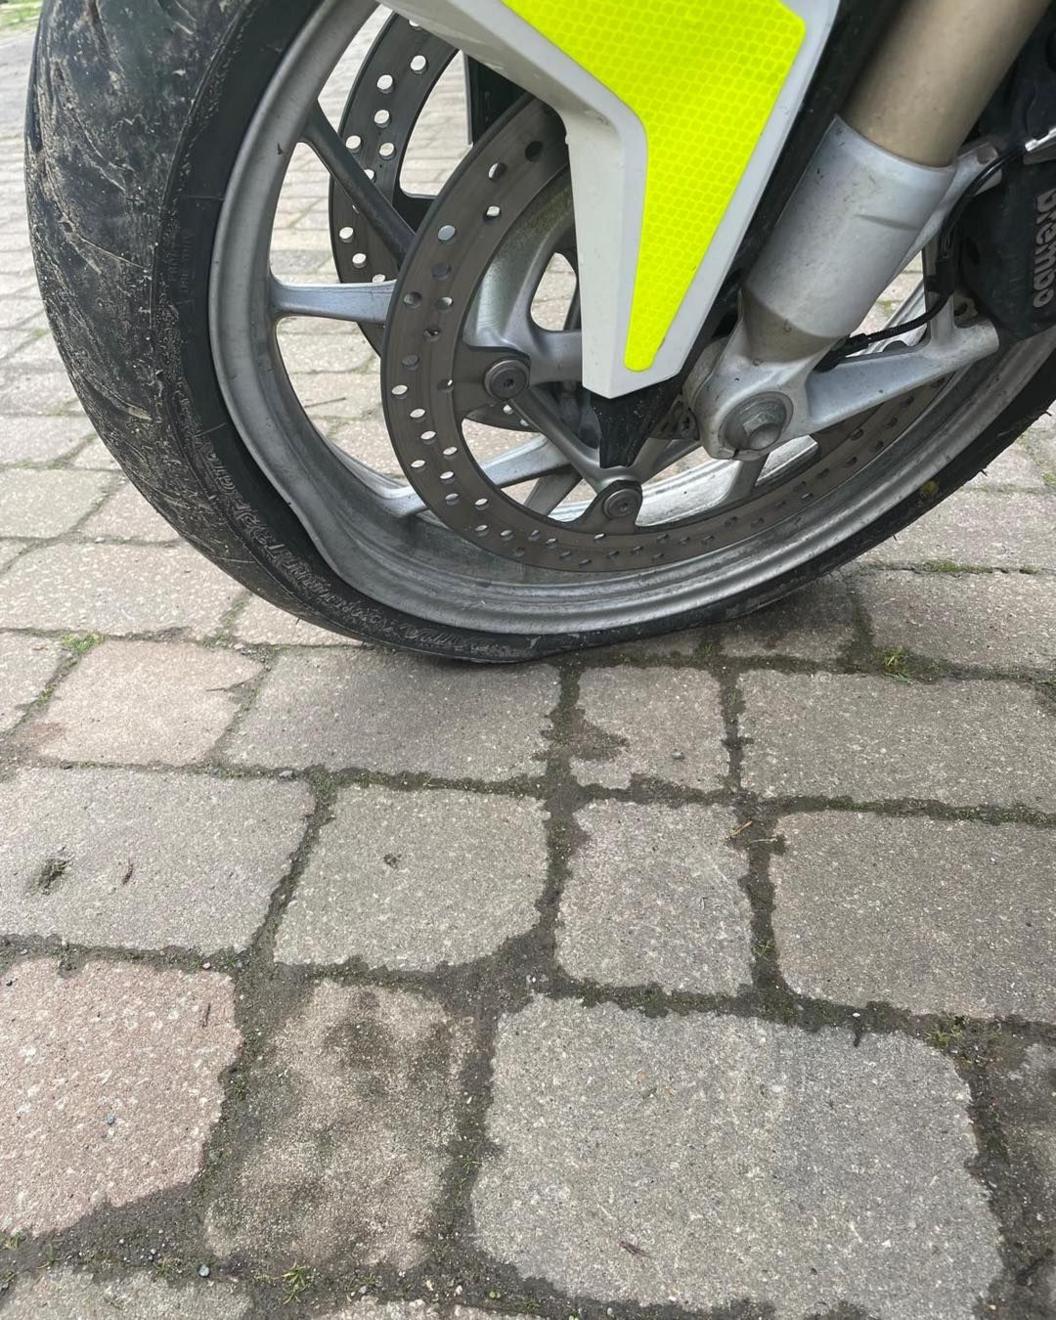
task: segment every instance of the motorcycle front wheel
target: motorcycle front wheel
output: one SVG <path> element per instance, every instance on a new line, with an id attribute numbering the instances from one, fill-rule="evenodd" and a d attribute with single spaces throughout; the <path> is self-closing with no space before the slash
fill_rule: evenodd
<path id="1" fill-rule="evenodd" d="M 361 0 L 191 0 L 177 6 L 46 0 L 29 99 L 27 161 L 31 229 L 42 289 L 60 349 L 91 420 L 132 481 L 187 540 L 256 593 L 311 622 L 363 639 L 424 653 L 483 662 L 511 662 L 713 623 L 753 612 L 809 583 L 904 528 L 979 472 L 1052 403 L 1054 338 L 1041 336 L 822 435 L 790 442 L 745 483 L 741 465 L 713 460 L 684 440 L 686 422 L 674 408 L 637 523 L 616 541 L 599 531 L 582 550 L 592 494 L 546 440 L 470 379 L 488 345 L 508 342 L 512 325 L 562 390 L 576 328 L 575 237 L 554 117 L 527 98 L 505 109 L 465 157 L 443 137 L 462 128 L 460 56 L 435 38 Z M 420 293 L 380 232 L 341 193 L 349 153 L 417 244 Z M 402 275 L 388 324 L 355 325 L 335 311 L 328 285 L 388 284 Z M 289 271 L 282 261 L 292 224 L 327 230 L 329 270 Z M 422 326 L 467 372 L 420 384 Z M 319 204 L 307 194 L 315 156 L 331 167 Z M 344 374 L 378 399 L 350 409 Z M 435 500 L 411 479 L 416 463 L 435 471 Z M 460 462 L 473 480 L 444 492 Z M 465 523 L 453 525 L 443 501 L 465 508 Z M 325 371 L 303 371 L 326 349 Z M 385 445 L 406 431 L 398 457 Z"/>

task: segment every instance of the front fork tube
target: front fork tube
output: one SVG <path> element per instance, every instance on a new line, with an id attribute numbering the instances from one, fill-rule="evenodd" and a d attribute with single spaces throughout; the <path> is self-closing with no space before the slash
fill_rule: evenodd
<path id="1" fill-rule="evenodd" d="M 742 289 L 740 322 L 714 369 L 702 379 L 690 379 L 689 391 L 707 449 L 717 457 L 737 457 L 747 450 L 761 451 L 802 430 L 793 429 L 803 408 L 804 378 L 832 346 L 853 334 L 885 288 L 918 249 L 932 219 L 961 181 L 957 158 L 961 146 L 1049 4 L 1049 0 L 906 0 L 842 115 L 834 121 Z"/>

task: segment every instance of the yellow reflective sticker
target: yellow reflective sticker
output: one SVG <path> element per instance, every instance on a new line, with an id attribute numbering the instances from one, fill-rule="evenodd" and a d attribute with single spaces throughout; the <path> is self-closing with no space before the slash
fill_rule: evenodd
<path id="1" fill-rule="evenodd" d="M 641 243 L 625 362 L 631 371 L 650 368 L 705 256 L 788 77 L 806 34 L 805 21 L 780 0 L 504 0 L 505 4 L 615 94 L 639 117 L 647 137 L 648 161 Z"/>

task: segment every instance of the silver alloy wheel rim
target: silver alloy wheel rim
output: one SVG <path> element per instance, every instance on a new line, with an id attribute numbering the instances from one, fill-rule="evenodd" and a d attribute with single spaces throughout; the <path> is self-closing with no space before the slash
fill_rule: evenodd
<path id="1" fill-rule="evenodd" d="M 370 0 L 324 0 L 289 51 L 249 127 L 226 193 L 212 261 L 209 317 L 215 367 L 232 418 L 252 454 L 297 514 L 326 562 L 355 589 L 379 602 L 443 625 L 525 635 L 593 631 L 642 624 L 718 603 L 755 588 L 829 550 L 917 491 L 973 440 L 1020 390 L 1053 346 L 1050 334 L 964 373 L 955 384 L 877 411 L 853 432 L 860 451 L 848 478 L 827 494 L 809 497 L 794 515 L 760 533 L 694 560 L 599 577 L 531 568 L 495 557 L 424 517 L 392 517 L 370 472 L 332 446 L 311 423 L 289 380 L 276 339 L 269 257 L 275 211 L 289 160 L 335 63 L 376 8 Z"/>

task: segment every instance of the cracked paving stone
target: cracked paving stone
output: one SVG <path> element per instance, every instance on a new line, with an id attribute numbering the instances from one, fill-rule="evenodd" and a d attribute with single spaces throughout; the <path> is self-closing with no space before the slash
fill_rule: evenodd
<path id="1" fill-rule="evenodd" d="M 571 752 L 572 770 L 579 782 L 613 788 L 630 787 L 635 776 L 658 778 L 706 792 L 721 788 L 729 764 L 724 742 L 725 732 L 718 683 L 697 670 L 667 668 L 639 669 L 624 667 L 589 670 L 582 675 Z"/>
<path id="2" fill-rule="evenodd" d="M 1056 875 L 1051 832 L 1026 826 L 942 821 L 832 812 L 783 818 L 774 830 L 787 845 L 771 862 L 776 893 L 774 923 L 780 968 L 795 992 L 850 1005 L 884 1001 L 918 1014 L 939 1013 L 1056 1021 Z"/>
<path id="3" fill-rule="evenodd" d="M 358 956 L 370 966 L 421 970 L 467 962 L 488 955 L 506 940 L 530 930 L 539 918 L 536 904 L 545 890 L 547 866 L 544 811 L 538 802 L 442 790 L 396 792 L 388 789 L 351 787 L 339 795 L 330 821 L 323 829 L 280 927 L 275 957 L 290 963 L 334 964 Z"/>
<path id="4" fill-rule="evenodd" d="M 259 663 L 235 652 L 172 642 L 108 641 L 93 649 L 61 683 L 46 709 L 20 732 L 20 742 L 53 759 L 123 764 L 186 764 L 205 755 L 231 723 L 240 706 L 239 686 L 256 678 L 263 669 Z"/>
<path id="5" fill-rule="evenodd" d="M 837 660 L 854 638 L 855 610 L 849 586 L 844 578 L 831 576 L 747 618 L 724 626 L 721 632 L 721 648 L 726 655 L 742 658 L 758 656 L 777 656 L 813 662 L 829 662 Z"/>
<path id="6" fill-rule="evenodd" d="M 991 575 L 882 573 L 863 575 L 860 586 L 864 605 L 870 617 L 876 645 L 883 648 L 900 647 L 915 654 L 960 665 L 1010 669 L 1056 666 L 1056 585 L 1049 579 L 1016 574 Z"/>
<path id="7" fill-rule="evenodd" d="M 23 556 L 0 578 L 0 625 L 22 628 L 97 631 L 108 635 L 184 629 L 199 637 L 215 631 L 242 588 L 189 546 L 144 546 L 80 543 L 45 546 Z"/>
<path id="8" fill-rule="evenodd" d="M 938 562 L 952 562 L 964 567 L 1007 569 L 1056 569 L 1056 524 L 1049 492 L 1002 494 L 964 492 L 951 497 L 897 536 L 890 539 L 864 556 L 860 563 L 910 566 Z"/>
<path id="9" fill-rule="evenodd" d="M 266 916 L 271 894 L 284 876 L 303 834 L 312 799 L 303 785 L 255 780 L 229 780 L 191 774 L 79 769 L 23 769 L 0 786 L 0 930 L 23 935 L 60 936 L 73 943 L 155 949 L 177 946 L 206 952 L 245 948 Z"/>
<path id="10" fill-rule="evenodd" d="M 221 1074 L 234 1062 L 239 1045 L 230 980 L 216 973 L 188 973 L 122 964 L 91 963 L 68 976 L 50 959 L 32 959 L 9 968 L 0 986 L 0 1063 L 5 1081 L 0 1097 L 0 1227 L 5 1232 L 58 1230 L 105 1205 L 122 1206 L 191 1181 L 199 1170 L 205 1143 L 221 1112 Z"/>
<path id="11" fill-rule="evenodd" d="M 808 795 L 868 802 L 909 798 L 959 805 L 1017 805 L 1048 812 L 1056 808 L 1056 718 L 1046 713 L 1033 693 L 1012 683 L 979 681 L 921 684 L 883 677 L 832 675 L 789 675 L 758 671 L 742 679 L 745 777 L 751 790 L 764 795 Z"/>
<path id="12" fill-rule="evenodd" d="M 592 804 L 577 812 L 576 823 L 586 837 L 575 851 L 561 901 L 557 959 L 571 976 L 606 984 L 631 985 L 659 984 L 664 990 L 734 995 L 751 980 L 748 902 L 737 881 L 747 870 L 747 859 L 726 842 L 738 823 L 730 811 L 721 808 L 648 806 L 609 802 Z"/>
<path id="13" fill-rule="evenodd" d="M 470 1043 L 467 1024 L 449 1017 L 437 1003 L 409 993 L 323 983 L 315 986 L 303 1008 L 290 1018 L 248 1085 L 240 1148 L 227 1159 L 207 1220 L 208 1239 L 218 1254 L 248 1254 L 267 1268 L 288 1268 L 290 1261 L 315 1266 L 335 1259 L 412 1268 L 428 1250 L 422 1238 L 440 1191 L 460 1095 L 459 1074 Z"/>
<path id="14" fill-rule="evenodd" d="M 1056 1315 L 1056 1047 L 1037 1043 L 1023 1047 L 1021 1057 L 1005 1070 L 992 1072 L 997 1114 L 1005 1144 L 1010 1175 L 1017 1194 L 1016 1203 L 1028 1210 L 1024 1227 L 1035 1235 L 1036 1246 L 1019 1282 L 1028 1298 L 1052 1310 L 1028 1311 L 1030 1317 Z"/>
<path id="15" fill-rule="evenodd" d="M 250 1309 L 249 1301 L 238 1296 L 233 1288 L 223 1283 L 197 1283 L 178 1287 L 144 1273 L 135 1273 L 116 1279 L 102 1280 L 58 1266 L 34 1278 L 19 1279 L 14 1286 L 13 1295 L 2 1313 L 5 1320 L 114 1320 L 114 1316 L 124 1316 L 128 1320 L 221 1320 L 244 1320 Z"/>
<path id="16" fill-rule="evenodd" d="M 40 470 L 12 468 L 3 471 L 0 481 L 0 527 L 8 537 L 54 537 L 67 532 L 89 513 L 105 492 L 108 480 L 104 474 L 60 469 Z"/>
<path id="17" fill-rule="evenodd" d="M 827 1028 L 814 1033 L 732 1017 L 647 1017 L 615 1007 L 539 1001 L 501 1024 L 487 1132 L 496 1152 L 486 1158 L 473 1198 L 480 1247 L 500 1261 L 576 1296 L 698 1309 L 749 1302 L 783 1320 L 850 1308 L 888 1320 L 970 1320 L 1001 1264 L 985 1189 L 967 1170 L 977 1150 L 966 1111 L 970 1096 L 948 1060 L 920 1043 L 900 1037 L 867 1035 L 856 1049 L 850 1032 Z"/>
<path id="18" fill-rule="evenodd" d="M 22 718 L 29 705 L 41 695 L 62 659 L 63 652 L 58 642 L 29 635 L 10 633 L 0 633 L 0 732 L 10 729 Z"/>
<path id="19" fill-rule="evenodd" d="M 391 773 L 420 772 L 444 777 L 489 780 L 543 773 L 547 743 L 543 737 L 560 692 L 557 670 L 545 665 L 502 669 L 451 665 L 361 648 L 282 655 L 263 684 L 245 721 L 232 738 L 226 755 L 233 763 L 278 766 L 323 765 L 334 769 L 352 767 Z"/>

